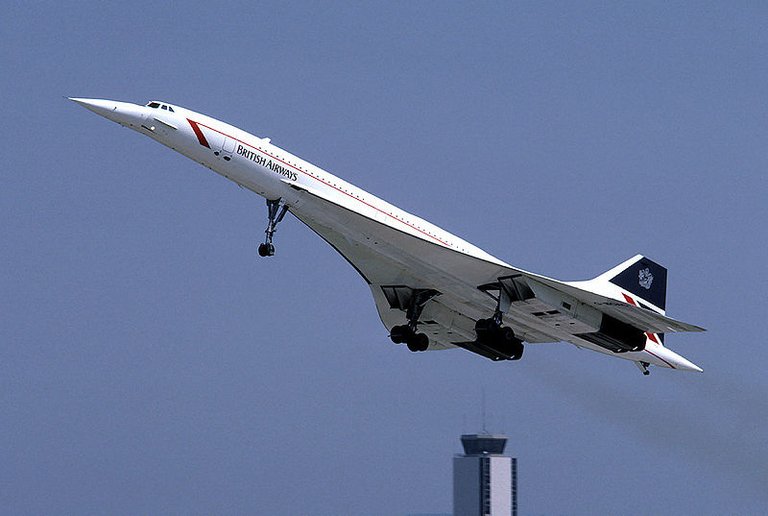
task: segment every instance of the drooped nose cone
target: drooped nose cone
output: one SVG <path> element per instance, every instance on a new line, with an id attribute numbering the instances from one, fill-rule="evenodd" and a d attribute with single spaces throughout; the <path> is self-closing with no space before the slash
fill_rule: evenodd
<path id="1" fill-rule="evenodd" d="M 69 97 L 70 100 L 102 116 L 109 118 L 112 112 L 117 111 L 117 103 L 113 101 L 100 99 L 76 98 Z"/>
<path id="2" fill-rule="evenodd" d="M 136 128 L 140 126 L 145 115 L 145 108 L 131 103 L 101 99 L 77 98 L 69 97 L 70 100 L 103 117 L 122 125 Z"/>

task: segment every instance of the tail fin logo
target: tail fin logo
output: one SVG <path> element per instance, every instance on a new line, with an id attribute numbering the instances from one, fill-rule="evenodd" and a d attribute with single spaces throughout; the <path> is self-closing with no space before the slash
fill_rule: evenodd
<path id="1" fill-rule="evenodd" d="M 610 274 L 616 274 L 609 281 L 657 308 L 663 311 L 665 307 L 667 276 L 667 269 L 645 257 L 638 255 L 609 271 Z"/>
<path id="2" fill-rule="evenodd" d="M 638 275 L 639 281 L 639 285 L 647 290 L 651 288 L 654 277 L 649 268 L 639 270 Z"/>

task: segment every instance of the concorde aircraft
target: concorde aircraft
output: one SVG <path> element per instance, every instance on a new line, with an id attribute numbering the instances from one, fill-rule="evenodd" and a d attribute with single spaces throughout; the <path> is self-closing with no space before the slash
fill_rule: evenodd
<path id="1" fill-rule="evenodd" d="M 514 267 L 462 239 L 363 190 L 257 136 L 200 113 L 161 101 L 150 101 L 144 106 L 112 100 L 69 98 L 76 103 L 112 121 L 145 135 L 267 199 L 266 240 L 257 248 L 261 257 L 274 256 L 273 238 L 277 227 L 288 211 L 338 251 L 369 285 L 379 314 L 394 344 L 406 344 L 410 352 L 461 348 L 495 361 L 521 359 L 525 343 L 568 342 L 578 347 L 633 361 L 646 376 L 650 365 L 699 372 L 703 370 L 664 345 L 665 333 L 705 331 L 701 328 L 665 316 L 667 269 L 640 254 L 587 281 L 560 281 Z"/>

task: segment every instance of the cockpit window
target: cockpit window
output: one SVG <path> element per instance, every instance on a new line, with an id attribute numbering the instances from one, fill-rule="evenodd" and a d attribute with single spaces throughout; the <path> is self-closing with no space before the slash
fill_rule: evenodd
<path id="1" fill-rule="evenodd" d="M 158 109 L 158 108 L 172 112 L 174 112 L 174 110 L 171 106 L 154 101 L 150 101 L 146 106 L 154 109 Z"/>

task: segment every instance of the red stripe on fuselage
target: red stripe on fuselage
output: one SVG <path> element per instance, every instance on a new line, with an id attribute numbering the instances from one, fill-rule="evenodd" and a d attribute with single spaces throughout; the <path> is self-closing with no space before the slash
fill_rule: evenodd
<path id="1" fill-rule="evenodd" d="M 647 349 L 644 350 L 644 351 L 650 354 L 663 362 L 673 369 L 676 369 L 676 367 L 672 364 L 661 357 L 652 352 Z"/>

